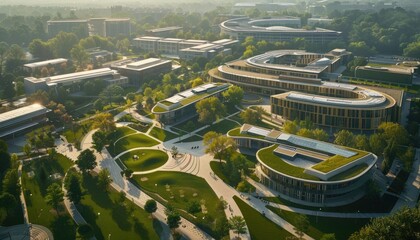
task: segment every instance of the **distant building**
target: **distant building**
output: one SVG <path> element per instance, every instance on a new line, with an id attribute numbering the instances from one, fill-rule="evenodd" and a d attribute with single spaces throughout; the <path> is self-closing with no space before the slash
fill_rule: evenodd
<path id="1" fill-rule="evenodd" d="M 47 121 L 46 115 L 50 110 L 46 108 L 39 104 L 34 104 L 13 110 L 0 114 L 0 138 L 14 136 L 24 132 L 38 125 L 39 124 Z"/>
<path id="2" fill-rule="evenodd" d="M 86 20 L 56 20 L 47 22 L 47 29 L 49 37 L 53 37 L 62 31 L 65 32 L 71 32 L 78 33 L 79 36 L 82 32 L 82 37 L 86 37 L 90 35 L 96 35 L 104 37 L 116 37 L 121 35 L 127 37 L 131 35 L 131 26 L 130 19 L 126 18 L 122 19 L 102 18 L 93 18 Z"/>
<path id="3" fill-rule="evenodd" d="M 284 11 L 284 10 L 296 8 L 296 3 L 287 2 L 279 3 L 265 3 L 261 2 L 259 3 L 251 2 L 239 2 L 241 3 L 236 3 L 233 7 L 233 11 L 240 10 L 238 11 L 252 9 L 257 9 L 261 11 L 271 12 L 276 11 Z"/>
<path id="4" fill-rule="evenodd" d="M 130 19 L 106 19 L 105 22 L 105 31 L 106 37 L 116 37 L 121 35 L 124 36 L 130 36 L 131 34 L 131 24 Z"/>
<path id="5" fill-rule="evenodd" d="M 225 83 L 211 83 L 209 84 L 204 84 L 194 88 L 178 93 L 171 97 L 158 102 L 153 108 L 152 111 L 155 115 L 157 121 L 167 124 L 173 124 L 185 121 L 197 115 L 197 112 L 194 104 L 203 99 L 214 96 L 220 96 L 222 92 L 226 91 L 232 85 Z"/>
<path id="6" fill-rule="evenodd" d="M 406 85 L 410 86 L 412 85 L 414 69 L 413 68 L 395 67 L 380 67 L 362 66 L 358 66 L 355 70 L 355 77 L 358 78 L 375 81 L 377 82 L 388 83 L 399 85 Z"/>
<path id="7" fill-rule="evenodd" d="M 81 37 L 89 37 L 88 20 L 52 20 L 47 22 L 47 28 L 48 36 L 51 38 L 55 36 L 60 32 L 70 32 L 77 33 Z"/>
<path id="8" fill-rule="evenodd" d="M 61 67 L 62 64 L 68 62 L 68 60 L 63 58 L 56 58 L 58 59 L 53 59 L 44 61 L 29 63 L 24 65 L 23 68 L 25 71 L 31 74 L 40 70 L 45 67 L 50 68 L 52 67 L 53 68 Z"/>
<path id="9" fill-rule="evenodd" d="M 73 73 L 54 76 L 42 78 L 28 77 L 24 79 L 25 92 L 27 95 L 35 92 L 38 90 L 44 90 L 55 89 L 62 86 L 70 86 L 74 84 L 89 80 L 100 79 L 104 81 L 109 85 L 113 84 L 124 85 L 128 84 L 128 77 L 122 76 L 116 71 L 109 68 L 102 68 L 98 69 Z"/>
<path id="10" fill-rule="evenodd" d="M 209 58 L 214 56 L 218 53 L 223 51 L 229 53 L 231 47 L 238 44 L 238 40 L 227 39 L 223 39 L 211 42 L 211 43 L 205 40 L 190 40 L 174 38 L 163 38 L 148 36 L 136 38 L 132 41 L 134 46 L 143 50 L 147 52 L 151 52 L 168 55 L 174 56 L 178 56 L 182 59 L 191 60 L 196 57 L 202 57 Z"/>
<path id="11" fill-rule="evenodd" d="M 158 28 L 154 29 L 150 29 L 146 31 L 148 35 L 158 37 L 171 37 L 175 36 L 178 31 L 183 29 L 182 27 L 176 26 L 169 26 L 171 27 Z"/>
<path id="12" fill-rule="evenodd" d="M 320 28 L 312 29 L 314 30 L 309 29 L 293 28 L 282 25 L 285 19 L 264 19 L 254 20 L 247 18 L 241 18 L 237 19 L 232 19 L 225 21 L 220 24 L 221 33 L 229 35 L 233 39 L 244 41 L 246 37 L 253 37 L 255 41 L 259 41 L 264 40 L 270 42 L 280 42 L 282 41 L 289 42 L 297 38 L 303 38 L 310 43 L 319 45 L 323 45 L 340 38 L 341 32 Z"/>
<path id="13" fill-rule="evenodd" d="M 111 68 L 115 69 L 121 74 L 129 78 L 130 84 L 134 85 L 139 86 L 146 81 L 151 79 L 150 78 L 159 76 L 161 74 L 169 73 L 172 69 L 172 61 L 168 60 L 164 60 L 156 58 L 149 58 L 147 59 L 122 65 L 113 65 Z"/>
<path id="14" fill-rule="evenodd" d="M 321 18 L 309 18 L 307 21 L 307 25 L 310 26 L 326 26 L 330 25 L 333 21 L 333 19 Z"/>

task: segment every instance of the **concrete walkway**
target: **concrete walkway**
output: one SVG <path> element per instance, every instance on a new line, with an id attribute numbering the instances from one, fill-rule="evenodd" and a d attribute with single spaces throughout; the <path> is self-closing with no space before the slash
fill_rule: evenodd
<path id="1" fill-rule="evenodd" d="M 27 224 L 30 222 L 29 219 L 27 207 L 25 198 L 24 193 L 24 191 L 20 191 L 20 200 L 23 213 L 24 223 Z M 18 168 L 18 172 L 19 182 L 20 186 L 22 186 L 22 164 L 24 163 L 20 163 Z"/>
<path id="2" fill-rule="evenodd" d="M 392 213 L 393 213 L 405 206 L 411 207 L 411 208 L 415 207 L 420 193 L 420 149 L 418 148 L 416 149 L 415 160 L 412 166 L 412 170 L 405 184 L 405 185 L 404 189 L 395 205 L 391 212 Z"/>
<path id="3" fill-rule="evenodd" d="M 146 201 L 152 198 L 143 192 L 136 186 L 121 176 L 121 172 L 122 170 L 114 160 L 105 147 L 101 153 L 94 152 L 97 157 L 98 165 L 95 171 L 99 172 L 101 169 L 106 168 L 110 171 L 111 177 L 113 181 L 112 186 L 118 191 L 123 190 L 126 194 L 127 198 L 134 202 L 137 205 L 143 208 Z M 181 227 L 177 229 L 182 234 L 188 239 L 213 239 L 208 234 L 198 228 L 193 224 L 187 220 L 182 218 L 182 222 Z M 165 208 L 162 204 L 158 203 L 158 209 L 154 215 L 157 219 L 163 223 L 166 223 L 166 216 L 164 212 Z M 81 145 L 84 148 L 91 148 L 92 144 L 92 135 L 97 130 L 93 130 L 86 135 L 86 137 Z M 163 236 L 168 236 L 170 232 L 166 224 L 163 224 Z"/>

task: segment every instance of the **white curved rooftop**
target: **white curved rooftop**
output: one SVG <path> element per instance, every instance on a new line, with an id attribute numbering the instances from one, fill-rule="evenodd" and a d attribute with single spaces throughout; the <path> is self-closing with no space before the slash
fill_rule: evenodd
<path id="1" fill-rule="evenodd" d="M 328 97 L 317 95 L 307 94 L 295 92 L 288 93 L 287 99 L 291 99 L 301 101 L 322 105 L 333 105 L 347 107 L 368 108 L 381 106 L 387 102 L 387 100 L 385 96 L 371 90 L 363 90 L 365 91 L 358 92 L 366 97 L 361 99 L 341 98 Z"/>

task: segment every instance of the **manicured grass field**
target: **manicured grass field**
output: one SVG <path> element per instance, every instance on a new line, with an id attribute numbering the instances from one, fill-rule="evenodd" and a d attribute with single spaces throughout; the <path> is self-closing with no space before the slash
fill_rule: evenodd
<path id="1" fill-rule="evenodd" d="M 215 219 L 220 222 L 225 216 L 224 211 L 218 208 L 218 198 L 206 181 L 202 178 L 190 174 L 178 172 L 155 172 L 155 173 L 140 175 L 135 175 L 133 179 L 137 185 L 149 192 L 157 193 L 163 199 L 162 203 L 168 203 L 176 208 L 185 210 L 186 212 L 188 204 L 192 201 L 197 201 L 207 209 L 207 215 L 202 212 L 194 214 L 195 218 L 188 214 L 184 214 L 181 210 L 181 214 L 201 227 L 210 233 L 214 229 L 215 223 Z"/>
<path id="2" fill-rule="evenodd" d="M 177 142 L 177 143 L 184 142 L 189 142 L 202 141 L 203 139 L 203 138 L 196 135 L 193 135 L 183 140 Z"/>
<path id="3" fill-rule="evenodd" d="M 31 161 L 28 165 L 24 166 L 24 170 L 22 174 L 22 191 L 24 192 L 28 210 L 29 219 L 31 223 L 43 225 L 51 230 L 55 239 L 75 239 L 76 233 L 76 227 L 73 221 L 62 204 L 59 208 L 60 215 L 57 216 L 57 214 L 55 210 L 45 202 L 46 190 L 49 185 L 55 182 L 61 185 L 62 180 L 60 179 L 55 180 L 49 177 L 51 175 L 55 173 L 60 173 L 62 177 L 66 171 L 74 164 L 71 160 L 62 155 L 57 154 L 54 160 L 48 158 L 44 158 Z M 36 174 L 31 179 L 27 174 L 32 171 Z"/>
<path id="4" fill-rule="evenodd" d="M 108 136 L 110 142 L 114 142 L 120 138 L 127 135 L 136 133 L 137 132 L 128 127 L 119 127 L 121 128 L 117 128 L 116 131 L 115 131 Z"/>
<path id="5" fill-rule="evenodd" d="M 153 227 L 153 220 L 149 218 L 149 214 L 139 207 L 132 203 L 129 199 L 126 199 L 122 205 L 118 200 L 120 194 L 113 189 L 106 193 L 103 189 L 98 188 L 97 182 L 97 178 L 86 174 L 83 178 L 83 188 L 86 190 L 86 194 L 78 207 L 78 209 L 87 222 L 93 227 L 97 240 L 112 239 L 160 239 Z"/>
<path id="6" fill-rule="evenodd" d="M 74 124 L 72 127 L 70 124 L 69 128 L 62 133 L 66 138 L 68 142 L 72 143 L 76 143 L 78 141 L 80 142 L 84 135 L 89 132 L 92 122 L 91 120 L 87 120 L 88 121 L 84 121 L 82 124 L 78 125 Z"/>
<path id="7" fill-rule="evenodd" d="M 254 209 L 239 198 L 235 196 L 234 199 L 241 211 L 244 217 L 248 227 L 252 240 L 281 239 L 285 239 L 292 236 L 291 234 L 262 215 L 261 213 Z"/>
<path id="8" fill-rule="evenodd" d="M 315 239 L 321 239 L 324 234 L 330 233 L 334 233 L 337 240 L 343 239 L 347 239 L 353 232 L 357 231 L 369 222 L 368 218 L 351 219 L 343 218 L 337 218 L 323 217 L 311 216 L 307 215 L 310 225 L 308 231 L 304 232 Z M 293 224 L 296 218 L 299 214 L 291 212 L 268 206 L 268 208 L 285 220 L 292 224 Z"/>
<path id="9" fill-rule="evenodd" d="M 290 176 L 306 179 L 311 180 L 319 180 L 317 177 L 304 173 L 304 169 L 299 167 L 294 166 L 289 164 L 284 161 L 273 152 L 277 146 L 278 145 L 276 145 L 263 149 L 258 152 L 258 155 L 259 159 L 272 168 L 277 171 L 281 172 Z"/>
<path id="10" fill-rule="evenodd" d="M 174 138 L 178 137 L 178 135 L 160 128 L 155 127 L 150 131 L 150 135 L 162 141 L 168 141 Z"/>
<path id="11" fill-rule="evenodd" d="M 158 150 L 136 150 L 129 152 L 121 156 L 120 159 L 126 166 L 128 168 L 134 171 L 146 171 L 154 169 L 159 167 L 163 165 L 167 162 L 168 158 L 168 156 L 165 152 Z M 137 155 L 138 159 L 134 159 L 134 155 Z"/>
<path id="12" fill-rule="evenodd" d="M 150 147 L 159 144 L 157 141 L 144 134 L 140 133 L 136 133 L 138 134 L 131 135 L 120 139 L 110 145 L 108 149 L 113 156 L 117 155 L 120 153 L 133 148 L 140 147 Z"/>
<path id="13" fill-rule="evenodd" d="M 231 130 L 231 129 L 239 127 L 239 125 L 235 122 L 228 120 L 223 120 L 219 122 L 215 124 L 214 124 L 209 127 L 198 132 L 197 134 L 202 135 L 210 131 L 214 131 L 215 132 L 224 134 Z"/>

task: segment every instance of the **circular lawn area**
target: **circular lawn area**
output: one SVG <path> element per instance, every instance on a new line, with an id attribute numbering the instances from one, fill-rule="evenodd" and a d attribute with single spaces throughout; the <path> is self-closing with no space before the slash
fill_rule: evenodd
<path id="1" fill-rule="evenodd" d="M 135 150 L 127 153 L 121 156 L 120 159 L 125 165 L 128 168 L 135 172 L 138 171 L 146 171 L 155 169 L 165 164 L 168 159 L 168 154 L 160 150 L 143 149 L 141 150 Z"/>

